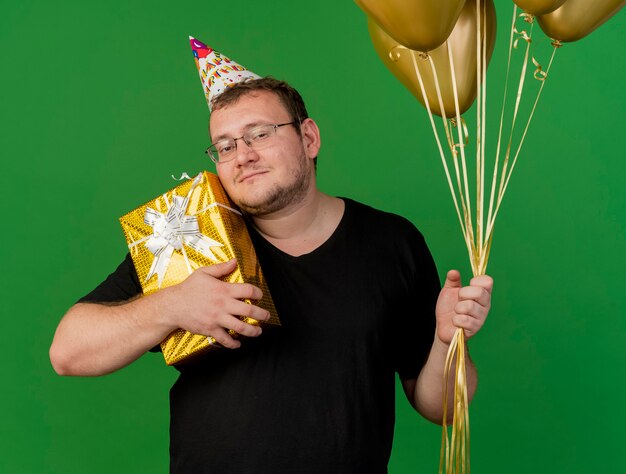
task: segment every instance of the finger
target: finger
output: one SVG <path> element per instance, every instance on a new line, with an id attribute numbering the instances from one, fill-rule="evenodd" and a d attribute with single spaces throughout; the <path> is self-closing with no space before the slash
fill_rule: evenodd
<path id="1" fill-rule="evenodd" d="M 455 270 L 450 270 L 447 274 L 445 284 L 444 282 L 444 287 L 449 288 L 460 288 L 462 287 L 461 280 L 461 276 L 459 271 Z"/>
<path id="2" fill-rule="evenodd" d="M 481 305 L 487 307 L 490 305 L 491 295 L 485 288 L 477 286 L 470 286 L 464 287 L 459 291 L 459 300 L 471 300 L 475 301 Z"/>
<path id="3" fill-rule="evenodd" d="M 478 332 L 482 326 L 483 322 L 477 319 L 465 314 L 458 314 L 453 316 L 452 321 L 456 327 L 464 329 L 467 335 L 470 336 Z"/>
<path id="4" fill-rule="evenodd" d="M 197 270 L 212 276 L 216 278 L 221 278 L 231 273 L 235 270 L 237 264 L 236 259 L 232 259 L 226 262 L 203 267 L 198 268 Z"/>
<path id="5" fill-rule="evenodd" d="M 260 327 L 247 323 L 236 317 L 232 316 L 226 316 L 220 321 L 220 325 L 227 330 L 229 329 L 234 331 L 243 336 L 252 337 L 256 337 L 262 334 L 262 330 Z"/>
<path id="6" fill-rule="evenodd" d="M 225 330 L 221 328 L 216 328 L 211 331 L 211 335 L 218 343 L 227 348 L 232 349 L 236 349 L 241 346 L 241 342 L 236 340 L 231 336 Z"/>
<path id="7" fill-rule="evenodd" d="M 488 309 L 480 305 L 472 300 L 466 300 L 457 303 L 454 309 L 455 315 L 462 316 L 466 316 L 475 319 L 480 322 L 484 322 L 486 318 L 488 313 Z"/>
<path id="8" fill-rule="evenodd" d="M 259 321 L 268 321 L 271 316 L 267 310 L 253 304 L 244 302 L 239 300 L 231 300 L 226 309 L 226 314 L 235 316 L 236 317 L 247 317 Z"/>
<path id="9" fill-rule="evenodd" d="M 246 283 L 234 283 L 230 285 L 229 291 L 230 296 L 236 299 L 245 299 L 260 300 L 263 296 L 263 292 L 257 287 L 253 285 Z"/>
<path id="10" fill-rule="evenodd" d="M 268 321 L 271 316 L 267 310 L 253 304 L 239 301 L 237 299 L 236 304 L 231 313 L 236 316 L 241 316 L 250 318 L 259 321 Z"/>
<path id="11" fill-rule="evenodd" d="M 493 278 L 487 275 L 480 275 L 472 278 L 470 282 L 470 286 L 478 286 L 484 288 L 487 292 L 491 293 L 493 288 Z"/>

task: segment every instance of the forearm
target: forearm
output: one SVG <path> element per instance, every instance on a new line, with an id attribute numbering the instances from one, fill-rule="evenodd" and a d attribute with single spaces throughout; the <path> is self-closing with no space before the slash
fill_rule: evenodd
<path id="1" fill-rule="evenodd" d="M 175 329 L 182 328 L 192 333 L 211 337 L 222 346 L 233 349 L 241 345 L 227 332 L 232 330 L 243 336 L 258 337 L 262 330 L 255 324 L 242 321 L 241 316 L 252 319 L 256 322 L 270 320 L 270 311 L 248 303 L 244 300 L 259 300 L 263 297 L 261 289 L 247 283 L 227 283 L 221 279 L 234 271 L 237 262 L 233 259 L 228 262 L 199 268 L 181 283 L 160 290 L 153 294 L 119 305 L 77 304 L 70 309 L 60 323 L 50 349 L 50 356 L 53 367 L 59 374 L 90 376 L 108 374 L 129 364 L 160 342 Z"/>
<path id="2" fill-rule="evenodd" d="M 443 380 L 446 358 L 449 346 L 441 341 L 438 337 L 435 337 L 428 359 L 417 380 L 414 391 L 414 406 L 424 417 L 441 425 L 443 417 Z M 477 384 L 477 371 L 465 347 L 465 360 L 468 394 L 468 399 L 471 400 L 475 392 Z M 454 402 L 454 389 L 456 366 L 456 356 L 448 377 L 448 424 L 452 421 Z"/>
<path id="3" fill-rule="evenodd" d="M 108 374 L 129 364 L 163 340 L 175 327 L 167 323 L 162 313 L 161 291 L 149 296 L 143 297 L 117 305 L 108 305 L 89 303 L 79 303 L 70 308 L 58 326 L 50 350 L 50 358 L 55 371 L 61 375 L 91 376 Z"/>

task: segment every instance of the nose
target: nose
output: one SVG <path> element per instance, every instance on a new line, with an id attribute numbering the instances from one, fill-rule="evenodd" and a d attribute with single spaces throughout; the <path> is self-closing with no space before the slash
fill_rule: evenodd
<path id="1" fill-rule="evenodd" d="M 244 137 L 236 139 L 237 146 L 236 149 L 236 156 L 235 161 L 239 164 L 244 164 L 250 161 L 255 161 L 258 159 L 258 155 L 256 151 L 251 147 L 246 142 L 243 138 Z"/>

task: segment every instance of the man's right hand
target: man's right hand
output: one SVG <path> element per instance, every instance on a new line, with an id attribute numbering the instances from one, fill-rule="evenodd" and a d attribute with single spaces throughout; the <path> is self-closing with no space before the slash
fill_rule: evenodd
<path id="1" fill-rule="evenodd" d="M 240 300 L 246 299 L 257 300 L 262 297 L 261 289 L 249 284 L 228 283 L 219 279 L 235 271 L 236 261 L 232 261 L 198 269 L 180 284 L 160 290 L 153 294 L 141 297 L 119 304 L 77 303 L 68 311 L 59 324 L 50 349 L 50 358 L 55 371 L 62 375 L 90 376 L 111 373 L 131 363 L 151 348 L 157 345 L 175 329 L 182 328 L 194 333 L 212 337 L 226 348 L 239 348 L 241 343 L 230 336 L 227 331 L 233 330 L 242 335 L 252 337 L 258 336 L 262 330 L 258 327 L 241 321 L 241 316 L 263 321 L 269 320 L 269 313 L 265 310 Z"/>
<path id="2" fill-rule="evenodd" d="M 242 321 L 240 317 L 248 317 L 258 321 L 267 321 L 271 317 L 268 311 L 252 304 L 245 303 L 243 299 L 258 300 L 264 295 L 258 287 L 245 283 L 230 283 L 220 280 L 234 271 L 236 267 L 236 260 L 233 259 L 227 262 L 199 268 L 180 284 L 161 290 L 154 295 L 160 295 L 163 305 L 161 314 L 173 326 L 184 329 L 195 334 L 210 336 L 225 347 L 233 349 L 240 347 L 241 343 L 228 334 L 228 330 L 232 330 L 244 336 L 251 337 L 259 336 L 262 332 L 260 327 Z"/>

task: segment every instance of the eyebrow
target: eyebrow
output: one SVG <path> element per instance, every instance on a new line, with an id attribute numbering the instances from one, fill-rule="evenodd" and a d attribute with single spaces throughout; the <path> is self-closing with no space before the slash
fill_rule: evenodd
<path id="1" fill-rule="evenodd" d="M 243 129 L 244 133 L 251 129 L 261 125 L 267 125 L 268 123 L 269 122 L 261 121 L 257 121 L 246 124 Z M 222 140 L 232 138 L 232 137 L 226 134 L 221 134 L 223 135 L 219 135 L 214 138 L 212 137 L 211 139 L 213 143 L 216 143 Z"/>

